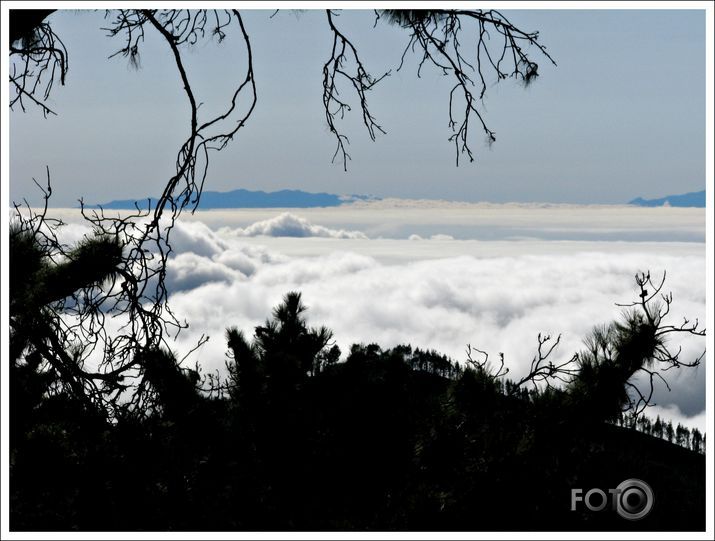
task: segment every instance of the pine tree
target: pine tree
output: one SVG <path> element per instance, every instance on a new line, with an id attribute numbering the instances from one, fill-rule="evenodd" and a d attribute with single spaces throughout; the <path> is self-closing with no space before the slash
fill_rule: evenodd
<path id="1" fill-rule="evenodd" d="M 703 436 L 698 428 L 693 428 L 692 432 L 691 443 L 691 449 L 696 452 L 700 453 L 703 449 Z"/>
<path id="2" fill-rule="evenodd" d="M 683 427 L 683 446 L 686 448 L 690 449 L 691 447 L 690 440 L 691 442 L 691 430 L 686 427 Z"/>
<path id="3" fill-rule="evenodd" d="M 586 349 L 578 355 L 578 372 L 567 388 L 571 404 L 579 410 L 581 419 L 590 422 L 614 421 L 630 400 L 627 383 L 638 370 L 652 362 L 656 348 L 661 344 L 656 334 L 657 328 L 646 320 L 642 314 L 636 311 L 625 314 L 624 321 L 596 327 L 585 341 Z"/>
<path id="4" fill-rule="evenodd" d="M 684 435 L 684 431 L 683 427 L 681 423 L 678 423 L 675 430 L 675 443 L 680 446 L 683 446 L 685 442 Z"/>
<path id="5" fill-rule="evenodd" d="M 668 441 L 672 443 L 673 442 L 674 434 L 674 430 L 672 425 L 672 421 L 668 421 L 668 422 L 665 426 L 665 434 L 667 441 Z"/>
<path id="6" fill-rule="evenodd" d="M 99 286 L 118 274 L 122 259 L 122 247 L 118 239 L 104 236 L 86 238 L 64 254 L 57 254 L 57 247 L 42 241 L 39 232 L 14 223 L 10 229 L 10 356 L 15 366 L 24 358 L 36 357 L 35 370 L 40 372 L 43 361 L 49 364 L 51 371 L 59 382 L 76 397 L 84 400 L 85 396 L 80 368 L 70 347 L 65 342 L 59 327 L 63 301 L 83 288 Z"/>

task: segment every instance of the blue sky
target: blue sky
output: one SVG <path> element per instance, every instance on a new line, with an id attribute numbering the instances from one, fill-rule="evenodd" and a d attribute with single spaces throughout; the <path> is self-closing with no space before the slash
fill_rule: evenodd
<path id="1" fill-rule="evenodd" d="M 653 10 L 504 11 L 518 28 L 540 31 L 541 41 L 559 65 L 555 68 L 539 55 L 541 77 L 527 88 L 511 80 L 489 86 L 482 110 L 489 126 L 497 133 L 497 142 L 489 149 L 481 132 L 473 129 L 474 164 L 463 160 L 457 168 L 446 117 L 450 81 L 429 69 L 418 80 L 414 56 L 401 71 L 383 80 L 369 97 L 372 110 L 387 133 L 372 143 L 355 117 L 341 125 L 351 142 L 348 172 L 330 161 L 335 147 L 322 112 L 322 65 L 330 54 L 331 38 L 323 11 L 281 12 L 271 19 L 272 10 L 243 13 L 253 48 L 258 95 L 256 112 L 229 147 L 212 158 L 206 189 L 223 191 L 237 188 L 274 190 L 286 188 L 395 197 L 503 202 L 532 201 L 587 203 L 623 203 L 636 196 L 655 197 L 705 188 L 705 11 Z M 52 16 L 53 28 L 64 40 L 71 59 L 66 86 L 54 88 L 49 104 L 60 116 L 44 119 L 38 111 L 10 113 L 10 199 L 37 201 L 31 178 L 43 179 L 46 164 L 52 172 L 55 206 L 74 206 L 80 196 L 90 203 L 157 195 L 171 174 L 177 148 L 187 134 L 189 110 L 167 45 L 148 34 L 141 52 L 141 68 L 135 71 L 123 57 L 107 59 L 122 43 L 105 36 L 103 12 L 63 11 Z M 208 40 L 185 52 L 194 87 L 207 112 L 225 103 L 241 74 L 242 42 L 231 34 L 220 46 Z M 409 36 L 399 28 L 381 25 L 374 29 L 371 11 L 343 11 L 336 22 L 358 47 L 371 73 L 378 74 L 396 66 Z"/>

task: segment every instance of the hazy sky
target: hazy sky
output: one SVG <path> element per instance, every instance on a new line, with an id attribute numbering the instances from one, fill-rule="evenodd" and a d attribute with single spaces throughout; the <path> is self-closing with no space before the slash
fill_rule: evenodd
<path id="1" fill-rule="evenodd" d="M 329 56 L 332 40 L 323 11 L 281 12 L 271 19 L 272 10 L 243 13 L 253 48 L 259 102 L 252 118 L 227 149 L 213 156 L 205 189 L 222 191 L 237 188 L 273 190 L 286 188 L 395 197 L 448 199 L 472 201 L 539 201 L 589 203 L 623 203 L 636 196 L 653 197 L 705 189 L 705 11 L 649 10 L 573 11 L 505 11 L 516 27 L 540 31 L 541 40 L 558 64 L 556 68 L 535 52 L 542 76 L 528 89 L 510 79 L 488 89 L 483 108 L 488 125 L 497 133 L 497 143 L 488 149 L 476 124 L 471 137 L 477 161 L 455 166 L 454 146 L 448 142 L 447 110 L 450 81 L 429 68 L 417 79 L 415 57 L 379 84 L 369 97 L 373 112 L 388 133 L 372 143 L 356 117 L 341 126 L 351 141 L 348 172 L 330 161 L 335 147 L 322 112 L 322 66 Z M 52 172 L 55 206 L 73 206 L 82 195 L 88 203 L 157 195 L 171 174 L 177 148 L 188 133 L 189 108 L 167 45 L 149 34 L 141 51 L 141 68 L 135 71 L 124 57 L 106 58 L 121 46 L 121 39 L 105 37 L 103 12 L 64 11 L 51 16 L 52 25 L 67 46 L 71 63 L 65 87 L 56 86 L 48 103 L 60 116 L 44 119 L 38 110 L 10 113 L 11 199 L 38 201 L 31 178 L 43 179 L 46 164 Z M 194 88 L 206 114 L 224 105 L 242 74 L 243 45 L 235 31 L 220 46 L 208 40 L 185 52 Z M 408 37 L 406 31 L 383 24 L 374 29 L 371 11 L 343 11 L 336 24 L 354 41 L 373 75 L 396 67 Z M 356 106 L 355 95 L 343 94 Z M 467 31 L 462 42 L 468 48 Z"/>

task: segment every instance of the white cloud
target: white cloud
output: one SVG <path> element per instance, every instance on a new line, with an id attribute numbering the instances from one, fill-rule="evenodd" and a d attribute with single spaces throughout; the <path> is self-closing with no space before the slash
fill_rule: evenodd
<path id="1" fill-rule="evenodd" d="M 206 225 L 200 222 L 179 222 L 170 233 L 170 242 L 174 252 L 180 254 L 191 252 L 199 256 L 210 257 L 217 255 L 226 251 L 229 247 L 228 242 L 220 237 Z"/>
<path id="2" fill-rule="evenodd" d="M 504 204 L 395 200 L 370 201 L 336 207 L 300 209 L 296 227 L 301 236 L 340 237 L 340 231 L 350 239 L 353 232 L 357 238 L 407 239 L 412 234 L 426 239 L 435 234 L 445 234 L 461 240 L 471 239 L 485 241 L 524 239 L 551 241 L 705 242 L 705 208 L 651 208 L 622 205 Z M 253 235 L 268 235 L 280 230 L 280 216 L 285 211 L 273 209 L 204 210 L 181 215 L 181 223 L 201 222 L 215 232 L 223 228 L 242 230 L 250 229 Z M 75 209 L 51 209 L 52 214 L 69 222 L 78 221 L 79 211 Z M 270 222 L 259 227 L 258 222 Z"/>
<path id="3" fill-rule="evenodd" d="M 454 238 L 452 235 L 442 234 L 434 234 L 429 237 L 429 240 L 445 241 L 454 240 Z M 427 240 L 421 236 L 417 234 L 411 234 L 408 238 L 408 240 L 415 241 Z"/>
<path id="4" fill-rule="evenodd" d="M 646 411 L 646 415 L 654 420 L 658 415 L 663 419 L 670 420 L 675 428 L 678 423 L 691 429 L 696 428 L 703 433 L 707 433 L 707 417 L 704 409 L 698 413 L 691 415 L 687 415 L 683 414 L 676 404 L 671 404 L 665 407 L 653 406 Z"/>
<path id="5" fill-rule="evenodd" d="M 537 333 L 563 336 L 554 357 L 563 360 L 582 348 L 582 340 L 594 325 L 617 318 L 621 310 L 614 302 L 636 299 L 632 279 L 636 271 L 649 268 L 671 270 L 667 284 L 676 297 L 672 313 L 696 317 L 704 315 L 704 257 L 677 257 L 646 252 L 612 257 L 608 252 L 537 256 L 533 255 L 479 258 L 471 256 L 427 260 L 385 265 L 373 258 L 349 252 L 332 252 L 314 257 L 293 257 L 267 264 L 255 263 L 255 272 L 242 281 L 213 283 L 172 295 L 172 308 L 197 326 L 194 333 L 207 332 L 214 337 L 201 353 L 201 361 L 213 369 L 222 367 L 225 349 L 223 333 L 226 326 L 236 325 L 250 333 L 254 326 L 262 322 L 287 291 L 300 290 L 309 309 L 307 314 L 311 324 L 329 326 L 344 353 L 353 342 L 375 342 L 386 348 L 402 343 L 439 350 L 462 362 L 468 342 L 494 355 L 504 352 L 513 377 L 524 375 L 537 347 Z M 703 409 L 705 384 L 701 372 L 684 369 L 667 373 L 673 390 L 658 389 L 658 403 L 676 404 L 691 414 Z M 683 359 L 697 356 L 704 346 L 702 338 L 690 337 L 684 343 Z M 412 242 L 404 241 L 394 248 L 408 250 Z"/>
<path id="6" fill-rule="evenodd" d="M 315 225 L 311 223 L 306 219 L 287 212 L 278 215 L 278 216 L 257 222 L 245 228 L 239 228 L 235 230 L 235 235 L 242 236 L 305 237 L 326 237 L 342 239 L 363 239 L 367 238 L 365 234 L 359 231 L 347 231 L 342 229 L 338 230 L 332 229 L 319 225 Z"/>
<path id="7" fill-rule="evenodd" d="M 212 260 L 207 257 L 188 252 L 179 254 L 167 262 L 167 277 L 165 282 L 168 291 L 175 292 L 194 289 L 204 284 L 214 282 L 222 282 L 227 284 L 246 279 L 245 274 L 226 265 Z"/>
<path id="8" fill-rule="evenodd" d="M 347 211 L 340 223 L 337 211 L 315 211 L 310 216 L 322 226 L 289 214 L 204 213 L 198 216 L 211 222 L 211 227 L 194 219 L 179 221 L 171 237 L 175 252 L 169 264 L 167 280 L 171 293 L 170 304 L 177 317 L 188 320 L 190 328 L 180 334 L 174 349 L 186 353 L 204 333 L 212 338 L 195 354 L 205 371 L 223 370 L 226 348 L 224 336 L 226 327 L 235 325 L 251 334 L 254 327 L 263 322 L 288 290 L 302 291 L 310 324 L 331 327 L 344 354 L 353 342 L 375 342 L 386 348 L 402 343 L 435 349 L 463 362 L 467 343 L 495 355 L 503 351 L 513 378 L 524 374 L 537 348 L 537 333 L 561 334 L 561 344 L 554 354 L 557 359 L 566 359 L 581 348 L 583 339 L 595 324 L 608 323 L 622 311 L 615 303 L 636 299 L 633 276 L 638 270 L 669 271 L 665 289 L 674 291 L 673 322 L 681 316 L 705 318 L 705 244 L 692 242 L 556 241 L 452 240 L 443 232 L 456 227 L 454 212 L 424 213 L 425 219 L 418 232 L 398 238 L 369 239 L 353 230 L 405 232 L 416 218 L 408 214 L 399 221 L 391 210 L 361 214 L 359 210 Z M 705 390 L 704 365 L 696 370 L 672 370 L 667 373 L 672 392 L 659 385 L 655 399 L 665 412 L 693 417 L 703 410 Z M 644 225 L 622 208 L 595 210 L 588 207 L 583 211 L 592 225 L 607 223 L 611 229 L 630 232 Z M 505 206 L 503 228 L 528 228 L 529 212 Z M 666 226 L 696 233 L 692 213 L 669 215 Z M 574 220 L 579 213 L 572 208 L 559 219 L 542 214 L 553 209 L 529 209 L 536 223 Z M 690 336 L 682 342 L 684 360 L 697 357 L 704 347 L 704 339 Z M 482 239 L 483 225 L 473 222 L 459 234 L 471 239 Z M 309 236 L 305 238 L 244 237 L 287 233 Z M 236 228 L 236 220 L 263 218 Z M 642 208 L 629 211 L 640 216 Z M 681 341 L 671 341 L 676 350 Z"/>

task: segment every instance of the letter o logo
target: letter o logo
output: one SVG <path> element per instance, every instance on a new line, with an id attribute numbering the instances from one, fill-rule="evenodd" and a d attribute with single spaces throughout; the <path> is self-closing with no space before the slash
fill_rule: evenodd
<path id="1" fill-rule="evenodd" d="M 616 499 L 616 509 L 619 515 L 624 518 L 630 520 L 639 520 L 646 516 L 652 509 L 654 502 L 654 495 L 650 486 L 642 480 L 636 479 L 627 479 L 618 485 Z"/>

